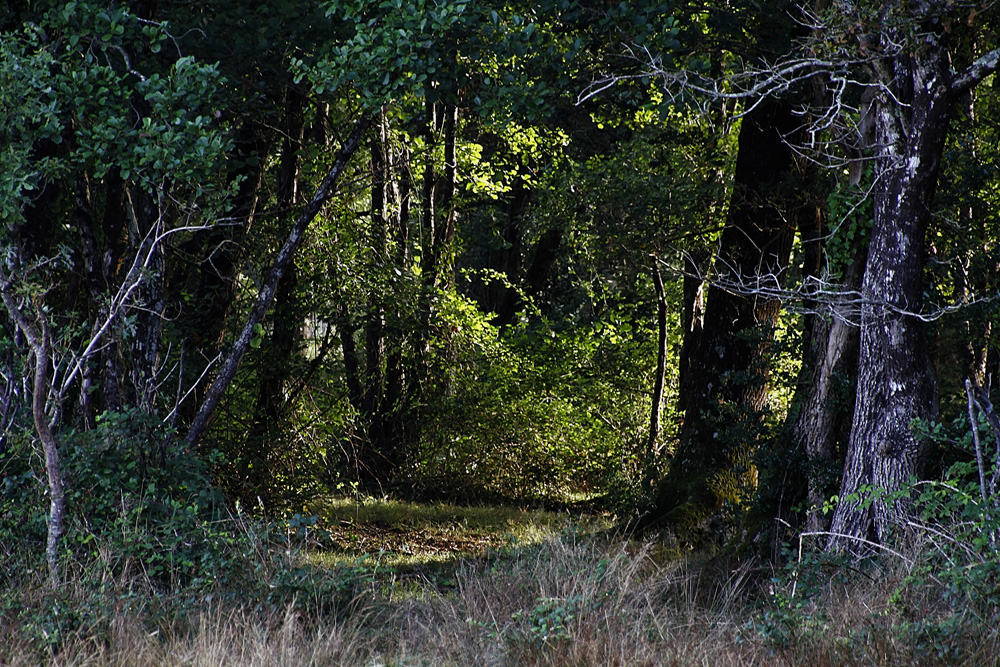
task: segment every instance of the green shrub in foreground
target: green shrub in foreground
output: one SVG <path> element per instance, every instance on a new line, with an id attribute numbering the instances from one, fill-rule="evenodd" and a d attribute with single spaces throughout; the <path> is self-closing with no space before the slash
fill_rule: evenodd
<path id="1" fill-rule="evenodd" d="M 910 514 L 896 532 L 897 539 L 866 559 L 808 549 L 787 549 L 787 566 L 772 582 L 772 598 L 757 622 L 757 631 L 777 647 L 793 652 L 809 642 L 837 645 L 829 640 L 841 631 L 843 643 L 836 660 L 851 661 L 850 646 L 877 636 L 895 651 L 911 653 L 931 662 L 973 664 L 983 657 L 978 648 L 996 640 L 1000 609 L 1000 502 L 997 492 L 1000 466 L 1000 434 L 985 415 L 975 426 L 979 442 L 976 446 L 968 420 L 960 419 L 949 427 L 933 424 L 913 424 L 921 435 L 953 448 L 956 461 L 936 480 L 912 481 L 908 487 L 889 493 L 882 489 L 865 489 L 863 502 L 907 502 Z M 993 457 L 983 455 L 982 441 L 993 435 Z M 844 615 L 852 617 L 850 624 L 843 623 Z"/>
<path id="2" fill-rule="evenodd" d="M 4 545 L 0 570 L 0 621 L 19 628 L 21 637 L 49 656 L 74 638 L 99 638 L 111 631 L 109 618 L 133 611 L 157 632 L 157 625 L 183 619 L 191 610 L 222 603 L 269 611 L 293 605 L 305 606 L 322 615 L 338 614 L 369 573 L 364 563 L 325 571 L 309 566 L 301 556 L 302 547 L 324 539 L 314 517 L 292 516 L 287 519 L 267 520 L 250 517 L 229 507 L 210 479 L 214 457 L 203 458 L 183 448 L 155 419 L 135 414 L 103 415 L 96 429 L 86 433 L 63 433 L 61 439 L 67 494 L 66 532 L 61 541 L 64 581 L 54 589 L 44 579 L 45 522 L 48 510 L 43 471 L 27 437 L 13 440 L 12 446 L 0 455 L 0 544 Z"/>

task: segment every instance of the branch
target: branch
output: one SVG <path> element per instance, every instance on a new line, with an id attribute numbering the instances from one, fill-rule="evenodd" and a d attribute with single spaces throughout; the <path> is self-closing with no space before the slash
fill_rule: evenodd
<path id="1" fill-rule="evenodd" d="M 352 155 L 356 152 L 371 121 L 370 115 L 366 112 L 356 123 L 351 134 L 344 144 L 323 181 L 293 226 L 284 244 L 278 253 L 245 324 L 233 347 L 207 393 L 184 439 L 189 446 L 196 445 L 207 428 L 209 422 L 224 393 L 233 379 L 243 357 L 249 349 L 255 326 L 263 320 L 273 300 L 278 284 L 302 242 L 306 228 L 318 214 L 335 189 Z"/>
<path id="2" fill-rule="evenodd" d="M 168 424 L 173 426 L 181 406 L 194 391 L 200 386 L 203 379 L 207 376 L 214 365 L 222 358 L 222 354 L 220 353 L 207 363 L 201 374 L 188 390 L 181 397 L 180 392 L 182 388 L 181 382 L 183 379 L 183 368 L 178 375 L 179 380 L 178 389 L 178 395 L 175 401 L 175 405 L 170 412 L 162 421 L 163 424 Z M 180 355 L 183 361 L 183 349 Z"/>
<path id="3" fill-rule="evenodd" d="M 82 353 L 75 357 L 73 367 L 61 384 L 57 396 L 62 397 L 93 355 L 101 349 L 102 339 L 130 300 L 133 293 L 141 285 L 145 269 L 149 266 L 157 246 L 170 236 L 177 233 L 199 231 L 212 228 L 216 225 L 192 225 L 170 229 L 158 234 L 154 233 L 158 225 L 154 225 L 141 244 L 135 256 L 132 264 L 117 294 L 112 298 L 106 319 L 99 325 Z"/>
<path id="4" fill-rule="evenodd" d="M 773 273 L 745 276 L 726 264 L 720 257 L 716 260 L 729 272 L 712 275 L 691 272 L 675 266 L 662 259 L 658 261 L 674 275 L 693 277 L 713 287 L 738 296 L 781 301 L 791 311 L 832 317 L 854 326 L 860 326 L 860 318 L 851 319 L 851 314 L 858 315 L 864 306 L 880 308 L 902 317 L 911 317 L 924 322 L 932 322 L 974 304 L 996 302 L 1000 297 L 983 297 L 956 304 L 941 306 L 929 311 L 912 311 L 881 300 L 871 299 L 858 290 L 844 289 L 842 285 L 816 277 L 810 277 L 793 289 L 783 287 L 780 275 Z M 805 301 L 814 302 L 818 307 L 806 308 L 796 305 Z"/>
<path id="5" fill-rule="evenodd" d="M 952 92 L 956 94 L 961 93 L 976 85 L 985 78 L 997 70 L 1000 65 L 1000 49 L 995 49 L 976 60 L 953 80 L 951 87 Z"/>

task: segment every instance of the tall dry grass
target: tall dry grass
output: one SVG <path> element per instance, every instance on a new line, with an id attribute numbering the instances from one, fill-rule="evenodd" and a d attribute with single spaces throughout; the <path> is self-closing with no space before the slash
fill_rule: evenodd
<path id="1" fill-rule="evenodd" d="M 0 634 L 0 663 L 7 665 L 195 665 L 702 665 L 714 667 L 753 665 L 871 665 L 1000 664 L 996 626 L 951 605 L 930 579 L 907 589 L 910 564 L 889 562 L 874 568 L 834 562 L 812 564 L 810 584 L 757 567 L 663 556 L 658 540 L 640 543 L 567 531 L 545 542 L 424 572 L 374 574 L 345 606 L 320 612 L 312 602 L 277 608 L 244 605 L 223 596 L 181 604 L 148 596 L 117 595 L 118 607 L 88 611 L 87 621 L 52 649 L 39 649 L 37 629 L 27 627 L 53 600 L 50 590 L 25 588 L 21 609 L 4 609 Z M 70 586 L 59 594 L 66 609 L 92 607 L 93 592 Z M 936 623 L 914 624 L 925 613 Z"/>

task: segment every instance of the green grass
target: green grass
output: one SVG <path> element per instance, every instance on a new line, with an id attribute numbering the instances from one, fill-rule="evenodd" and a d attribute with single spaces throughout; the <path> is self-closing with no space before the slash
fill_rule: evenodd
<path id="1" fill-rule="evenodd" d="M 570 522 L 580 520 L 579 516 L 573 517 L 569 513 L 511 507 L 450 505 L 445 503 L 425 504 L 385 499 L 365 498 L 328 498 L 312 502 L 308 509 L 330 525 L 340 521 L 381 524 L 416 529 L 432 529 L 479 532 L 495 532 L 508 530 L 514 533 L 534 530 L 540 527 L 563 526 Z M 600 517 L 584 517 L 584 522 L 600 524 Z"/>
<path id="2" fill-rule="evenodd" d="M 311 550 L 308 555 L 309 562 L 328 567 L 349 562 L 363 555 L 369 564 L 382 568 L 418 570 L 422 567 L 438 567 L 464 559 L 541 543 L 573 525 L 578 530 L 594 531 L 611 529 L 610 518 L 600 515 L 574 516 L 569 513 L 511 507 L 449 505 L 444 503 L 426 504 L 392 500 L 328 498 L 313 502 L 306 510 L 319 517 L 318 527 L 328 532 L 333 548 Z"/>

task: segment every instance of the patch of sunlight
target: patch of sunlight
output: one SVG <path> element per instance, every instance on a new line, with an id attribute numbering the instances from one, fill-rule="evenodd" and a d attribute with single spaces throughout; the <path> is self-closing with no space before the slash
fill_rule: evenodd
<path id="1" fill-rule="evenodd" d="M 303 554 L 306 562 L 317 567 L 330 568 L 347 566 L 352 567 L 362 566 L 375 576 L 410 571 L 421 571 L 447 565 L 459 559 L 464 554 L 450 554 L 419 552 L 400 552 L 384 551 L 356 556 L 340 551 L 318 551 L 314 550 Z"/>
<path id="2" fill-rule="evenodd" d="M 366 523 L 414 529 L 424 529 L 449 532 L 486 532 L 507 531 L 516 534 L 524 530 L 542 527 L 558 530 L 570 523 L 580 523 L 582 517 L 572 516 L 567 513 L 494 506 L 459 506 L 442 503 L 428 504 L 373 498 L 325 498 L 312 503 L 308 509 L 329 526 L 343 522 Z"/>
<path id="3" fill-rule="evenodd" d="M 311 564 L 326 568 L 361 564 L 375 572 L 402 575 L 419 572 L 423 575 L 444 569 L 466 558 L 504 554 L 516 549 L 539 544 L 570 528 L 587 532 L 606 529 L 611 525 L 607 517 L 572 515 L 568 513 L 495 506 L 458 506 L 441 503 L 427 504 L 382 499 L 327 498 L 311 503 L 308 511 L 319 517 L 320 527 L 329 534 L 329 548 L 311 550 L 304 555 Z"/>

